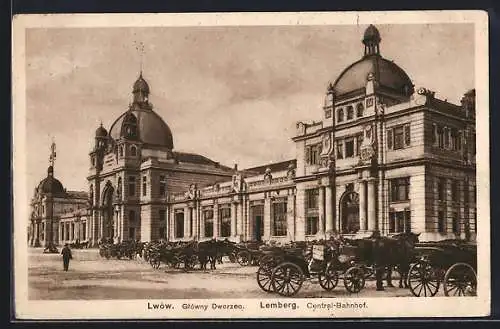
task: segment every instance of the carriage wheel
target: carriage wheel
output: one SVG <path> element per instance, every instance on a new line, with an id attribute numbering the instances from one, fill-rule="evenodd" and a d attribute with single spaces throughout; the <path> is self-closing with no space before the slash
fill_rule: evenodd
<path id="1" fill-rule="evenodd" d="M 230 252 L 232 253 L 229 253 L 228 257 L 230 262 L 233 263 L 237 262 L 237 258 L 234 252 Z"/>
<path id="2" fill-rule="evenodd" d="M 244 266 L 248 266 L 250 263 L 251 254 L 247 251 L 241 251 L 237 253 L 236 259 L 239 265 Z"/>
<path id="3" fill-rule="evenodd" d="M 410 290 L 414 296 L 419 297 L 432 297 L 436 295 L 439 290 L 440 281 L 435 271 L 429 263 L 423 262 L 417 262 L 410 267 L 408 275 L 408 281 Z"/>
<path id="4" fill-rule="evenodd" d="M 365 286 L 365 272 L 359 267 L 351 267 L 345 272 L 344 277 L 344 285 L 346 289 L 347 290 L 351 293 L 357 293 L 361 291 Z"/>
<path id="5" fill-rule="evenodd" d="M 303 272 L 300 267 L 293 263 L 285 262 L 275 267 L 272 273 L 271 278 L 273 288 L 275 292 L 282 296 L 290 297 L 298 293 L 302 285 L 304 280 L 304 276 Z"/>
<path id="6" fill-rule="evenodd" d="M 273 262 L 274 261 L 274 257 L 271 255 L 264 255 L 259 258 L 259 264 L 261 267 L 264 263 L 265 264 L 269 262 Z"/>
<path id="7" fill-rule="evenodd" d="M 157 269 L 159 269 L 161 262 L 159 258 L 159 257 L 157 258 L 152 258 L 150 259 L 150 263 L 152 267 L 152 268 Z"/>
<path id="8" fill-rule="evenodd" d="M 468 264 L 464 263 L 456 263 L 448 269 L 445 275 L 443 284 L 445 296 L 476 296 L 477 290 L 477 278 L 476 273 L 472 267 Z"/>
<path id="9" fill-rule="evenodd" d="M 324 272 L 319 274 L 319 283 L 321 287 L 327 291 L 331 291 L 332 290 L 337 286 L 339 278 L 338 274 L 333 265 L 331 263 L 329 264 L 328 264 Z"/>
<path id="10" fill-rule="evenodd" d="M 264 291 L 270 293 L 274 292 L 274 289 L 272 283 L 272 272 L 275 267 L 278 264 L 271 258 L 270 260 L 266 262 L 261 264 L 257 272 L 257 282 L 260 288 Z"/>

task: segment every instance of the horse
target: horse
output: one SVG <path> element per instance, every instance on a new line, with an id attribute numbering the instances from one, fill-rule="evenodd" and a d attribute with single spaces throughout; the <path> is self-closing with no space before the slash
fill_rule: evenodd
<path id="1" fill-rule="evenodd" d="M 414 247 L 418 240 L 420 234 L 408 233 L 404 233 L 389 237 L 382 236 L 376 231 L 372 236 L 365 238 L 355 240 L 343 239 L 346 243 L 357 247 L 356 258 L 374 266 L 375 270 L 376 284 L 378 291 L 384 290 L 383 285 L 383 277 L 386 273 L 387 286 L 393 287 L 392 280 L 392 269 L 397 266 L 401 275 L 399 285 L 403 289 L 403 281 L 405 287 L 408 287 L 407 279 L 410 265 L 414 257 Z"/>

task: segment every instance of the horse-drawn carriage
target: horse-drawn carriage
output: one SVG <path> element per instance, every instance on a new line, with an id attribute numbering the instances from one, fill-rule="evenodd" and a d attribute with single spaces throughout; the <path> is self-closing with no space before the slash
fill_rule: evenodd
<path id="1" fill-rule="evenodd" d="M 116 244 L 108 241 L 102 241 L 99 245 L 99 252 L 100 256 L 107 259 L 114 258 L 120 259 L 124 258 L 133 259 L 137 256 L 136 255 L 141 253 L 142 247 L 142 243 L 135 241 L 125 241 L 117 243 Z"/>
<path id="2" fill-rule="evenodd" d="M 312 245 L 312 251 L 309 257 L 303 249 L 289 250 L 283 249 L 267 255 L 266 258 L 262 258 L 257 273 L 257 282 L 260 288 L 267 292 L 275 292 L 283 296 L 292 296 L 298 293 L 302 286 L 304 281 L 316 279 L 322 288 L 328 291 L 332 290 L 337 286 L 339 279 L 342 279 L 346 290 L 352 293 L 359 293 L 365 286 L 366 280 L 375 276 L 378 291 L 382 289 L 382 279 L 385 274 L 388 285 L 392 285 L 391 280 L 392 269 L 397 267 L 401 273 L 400 286 L 410 264 L 411 256 L 410 251 L 417 236 L 413 235 L 404 235 L 394 238 L 366 238 L 351 240 L 343 239 L 335 241 L 324 241 Z"/>
<path id="3" fill-rule="evenodd" d="M 322 242 L 310 246 L 310 254 L 305 250 L 301 248 L 276 250 L 274 253 L 269 253 L 262 258 L 257 273 L 257 282 L 260 288 L 265 291 L 271 293 L 275 292 L 283 296 L 290 297 L 298 293 L 306 280 L 313 280 L 318 279 L 318 283 L 324 290 L 331 291 L 337 286 L 340 277 L 342 276 L 346 289 L 351 292 L 359 292 L 364 286 L 365 280 L 364 273 L 357 268 L 353 268 L 353 256 L 346 254 L 339 254 L 339 250 L 336 246 Z"/>
<path id="4" fill-rule="evenodd" d="M 475 296 L 477 288 L 477 249 L 476 245 L 457 240 L 444 240 L 444 241 L 420 243 L 415 246 L 416 261 L 410 268 L 408 276 L 410 290 L 415 297 L 431 297 L 437 294 L 442 283 L 445 296 Z"/>

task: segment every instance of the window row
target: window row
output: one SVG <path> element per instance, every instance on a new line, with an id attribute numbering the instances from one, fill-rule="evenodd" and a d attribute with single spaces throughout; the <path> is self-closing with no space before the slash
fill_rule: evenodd
<path id="1" fill-rule="evenodd" d="M 437 124 L 433 124 L 432 138 L 432 142 L 433 146 L 440 147 L 438 148 L 456 151 L 461 151 L 463 146 L 463 132 L 456 128 L 451 128 L 446 126 L 442 126 Z"/>
<path id="2" fill-rule="evenodd" d="M 363 134 L 358 134 L 358 135 L 337 140 L 336 143 L 336 158 L 338 159 L 351 158 L 360 155 L 360 151 L 363 140 Z"/>
<path id="3" fill-rule="evenodd" d="M 167 184 L 165 175 L 160 175 L 159 178 L 158 182 L 159 190 L 159 197 L 166 197 L 167 188 Z M 128 196 L 133 197 L 136 195 L 136 177 L 134 176 L 128 176 Z M 147 196 L 148 184 L 147 180 L 147 176 L 142 176 L 142 196 Z M 121 188 L 121 184 L 119 184 L 119 189 Z"/>
<path id="4" fill-rule="evenodd" d="M 320 164 L 320 155 L 322 151 L 322 145 L 323 144 L 319 143 L 318 144 L 310 145 L 306 146 L 306 163 L 309 165 L 316 165 Z"/>
<path id="5" fill-rule="evenodd" d="M 411 145 L 411 135 L 410 124 L 405 124 L 403 125 L 397 126 L 389 128 L 386 132 L 387 146 L 388 150 L 395 150 L 402 149 Z"/>
<path id="6" fill-rule="evenodd" d="M 130 156 L 137 156 L 138 152 L 137 151 L 137 147 L 135 145 L 131 145 L 130 148 Z M 120 145 L 119 148 L 119 156 L 122 157 L 124 156 L 124 145 Z"/>
<path id="7" fill-rule="evenodd" d="M 452 202 L 460 202 L 460 184 L 458 180 L 454 179 L 449 179 L 450 184 L 449 185 L 449 190 L 448 189 L 448 180 L 445 178 L 438 178 L 437 185 L 438 201 L 447 201 L 448 191 L 449 191 L 451 199 Z M 467 200 L 468 203 L 468 193 L 464 193 L 464 202 Z"/>
<path id="8" fill-rule="evenodd" d="M 364 114 L 364 108 L 363 103 L 357 103 L 355 109 L 353 105 L 350 105 L 344 108 L 338 108 L 337 111 L 337 122 L 340 123 L 358 118 L 362 117 Z"/>
<path id="9" fill-rule="evenodd" d="M 438 218 L 437 229 L 438 233 L 446 234 L 450 232 L 456 234 L 461 234 L 463 230 L 463 232 L 469 235 L 470 231 L 470 226 L 468 220 L 464 220 L 462 225 L 459 215 L 459 211 L 453 211 L 451 214 L 451 223 L 449 221 L 444 210 L 440 210 L 438 213 Z M 452 227 L 449 227 L 450 223 Z"/>

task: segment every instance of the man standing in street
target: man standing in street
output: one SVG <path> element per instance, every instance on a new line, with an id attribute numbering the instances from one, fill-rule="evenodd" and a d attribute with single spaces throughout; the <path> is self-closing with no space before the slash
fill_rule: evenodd
<path id="1" fill-rule="evenodd" d="M 64 271 L 68 271 L 70 259 L 72 259 L 72 255 L 71 250 L 68 245 L 67 242 L 61 252 L 63 259 L 63 261 Z"/>

